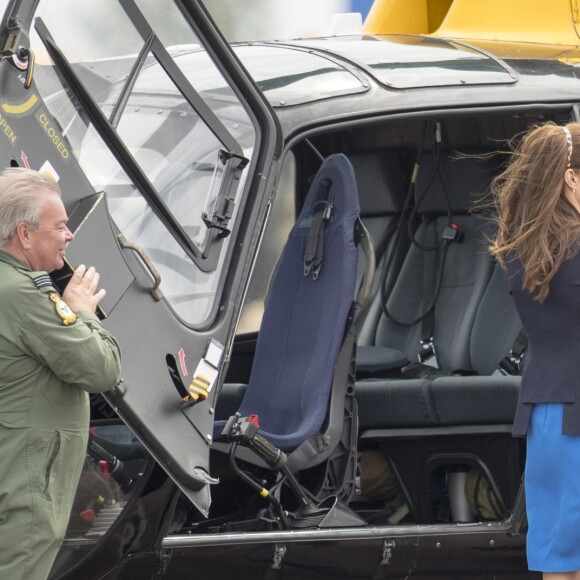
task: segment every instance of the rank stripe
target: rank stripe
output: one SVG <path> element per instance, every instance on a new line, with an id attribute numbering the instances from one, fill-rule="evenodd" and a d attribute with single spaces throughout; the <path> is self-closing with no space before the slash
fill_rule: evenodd
<path id="1" fill-rule="evenodd" d="M 52 286 L 52 282 L 51 278 L 47 275 L 42 275 L 35 278 L 33 278 L 33 281 L 38 288 L 42 288 L 48 286 Z"/>

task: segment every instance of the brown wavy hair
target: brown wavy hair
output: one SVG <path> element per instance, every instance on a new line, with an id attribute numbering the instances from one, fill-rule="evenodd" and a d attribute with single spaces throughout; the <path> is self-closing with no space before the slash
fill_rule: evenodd
<path id="1" fill-rule="evenodd" d="M 511 159 L 505 171 L 492 180 L 491 191 L 496 209 L 497 232 L 489 250 L 504 268 L 508 259 L 519 259 L 523 266 L 523 288 L 533 294 L 538 301 L 542 302 L 549 296 L 551 279 L 562 265 L 576 254 L 580 248 L 580 216 L 577 211 L 565 197 L 564 177 L 568 162 L 568 147 L 566 135 L 561 126 L 549 121 L 548 123 L 534 127 L 523 136 L 511 154 Z M 573 147 L 569 166 L 575 171 L 580 170 L 580 123 L 571 123 L 566 126 L 571 132 Z"/>

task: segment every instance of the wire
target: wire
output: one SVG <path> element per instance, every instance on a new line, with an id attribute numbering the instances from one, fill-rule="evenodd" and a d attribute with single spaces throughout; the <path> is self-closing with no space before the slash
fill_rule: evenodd
<path id="1" fill-rule="evenodd" d="M 412 227 L 421 204 L 430 190 L 437 175 L 441 178 L 447 210 L 448 225 L 452 224 L 452 206 L 448 188 L 444 177 L 440 169 L 440 162 L 442 145 L 441 128 L 440 122 L 435 123 L 435 145 L 434 149 L 435 155 L 434 168 L 425 188 L 418 197 L 415 204 L 412 208 L 408 218 L 405 218 L 405 214 L 408 210 L 416 187 L 416 180 L 420 165 L 420 160 L 423 154 L 427 128 L 425 123 L 423 138 L 419 147 L 413 174 L 403 209 L 400 217 L 392 247 L 383 274 L 381 285 L 381 309 L 385 316 L 399 327 L 410 327 L 422 321 L 433 312 L 441 288 L 444 268 L 447 252 L 451 241 L 443 238 L 434 245 L 424 245 L 416 239 Z M 435 290 L 431 302 L 426 308 L 421 315 L 408 322 L 397 320 L 389 310 L 387 304 L 397 279 L 392 281 L 387 290 L 386 280 L 391 269 L 392 263 L 401 235 L 403 221 L 407 221 L 407 231 L 410 242 L 416 247 L 425 252 L 430 251 L 436 251 L 443 246 L 443 251 L 439 261 Z"/>
<path id="2" fill-rule="evenodd" d="M 320 152 L 312 143 L 309 139 L 305 139 L 306 144 L 307 144 L 316 155 L 319 159 L 321 163 L 324 162 L 325 158 Z"/>
<path id="3" fill-rule="evenodd" d="M 265 488 L 255 481 L 238 467 L 235 457 L 235 452 L 238 446 L 238 442 L 232 442 L 229 453 L 230 464 L 236 475 L 260 495 L 268 500 L 274 507 L 278 513 L 283 529 L 289 529 L 290 525 L 286 513 L 278 500 Z"/>

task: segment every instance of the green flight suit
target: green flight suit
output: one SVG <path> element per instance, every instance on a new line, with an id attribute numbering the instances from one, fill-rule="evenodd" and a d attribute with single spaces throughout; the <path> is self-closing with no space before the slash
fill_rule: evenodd
<path id="1" fill-rule="evenodd" d="M 46 272 L 34 272 L 8 254 L 0 251 L 0 580 L 46 580 L 64 536 L 86 453 L 90 413 L 88 393 L 108 391 L 120 380 L 120 348 L 114 337 L 104 329 L 96 316 L 88 311 L 80 311 L 76 317 L 59 298 Z"/>

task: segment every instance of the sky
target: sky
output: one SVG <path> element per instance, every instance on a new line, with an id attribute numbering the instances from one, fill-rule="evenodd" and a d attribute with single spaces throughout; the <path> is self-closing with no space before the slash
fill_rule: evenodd
<path id="1" fill-rule="evenodd" d="M 349 11 L 356 12 L 360 12 L 364 20 L 374 0 L 350 0 L 349 5 L 350 3 Z"/>
<path id="2" fill-rule="evenodd" d="M 325 35 L 328 31 L 333 14 L 350 12 L 360 12 L 364 20 L 374 0 L 244 0 L 242 11 L 240 0 L 203 0 L 206 6 L 224 33 L 227 39 L 232 42 L 239 42 L 257 40 L 284 40 L 294 38 L 301 38 Z"/>

